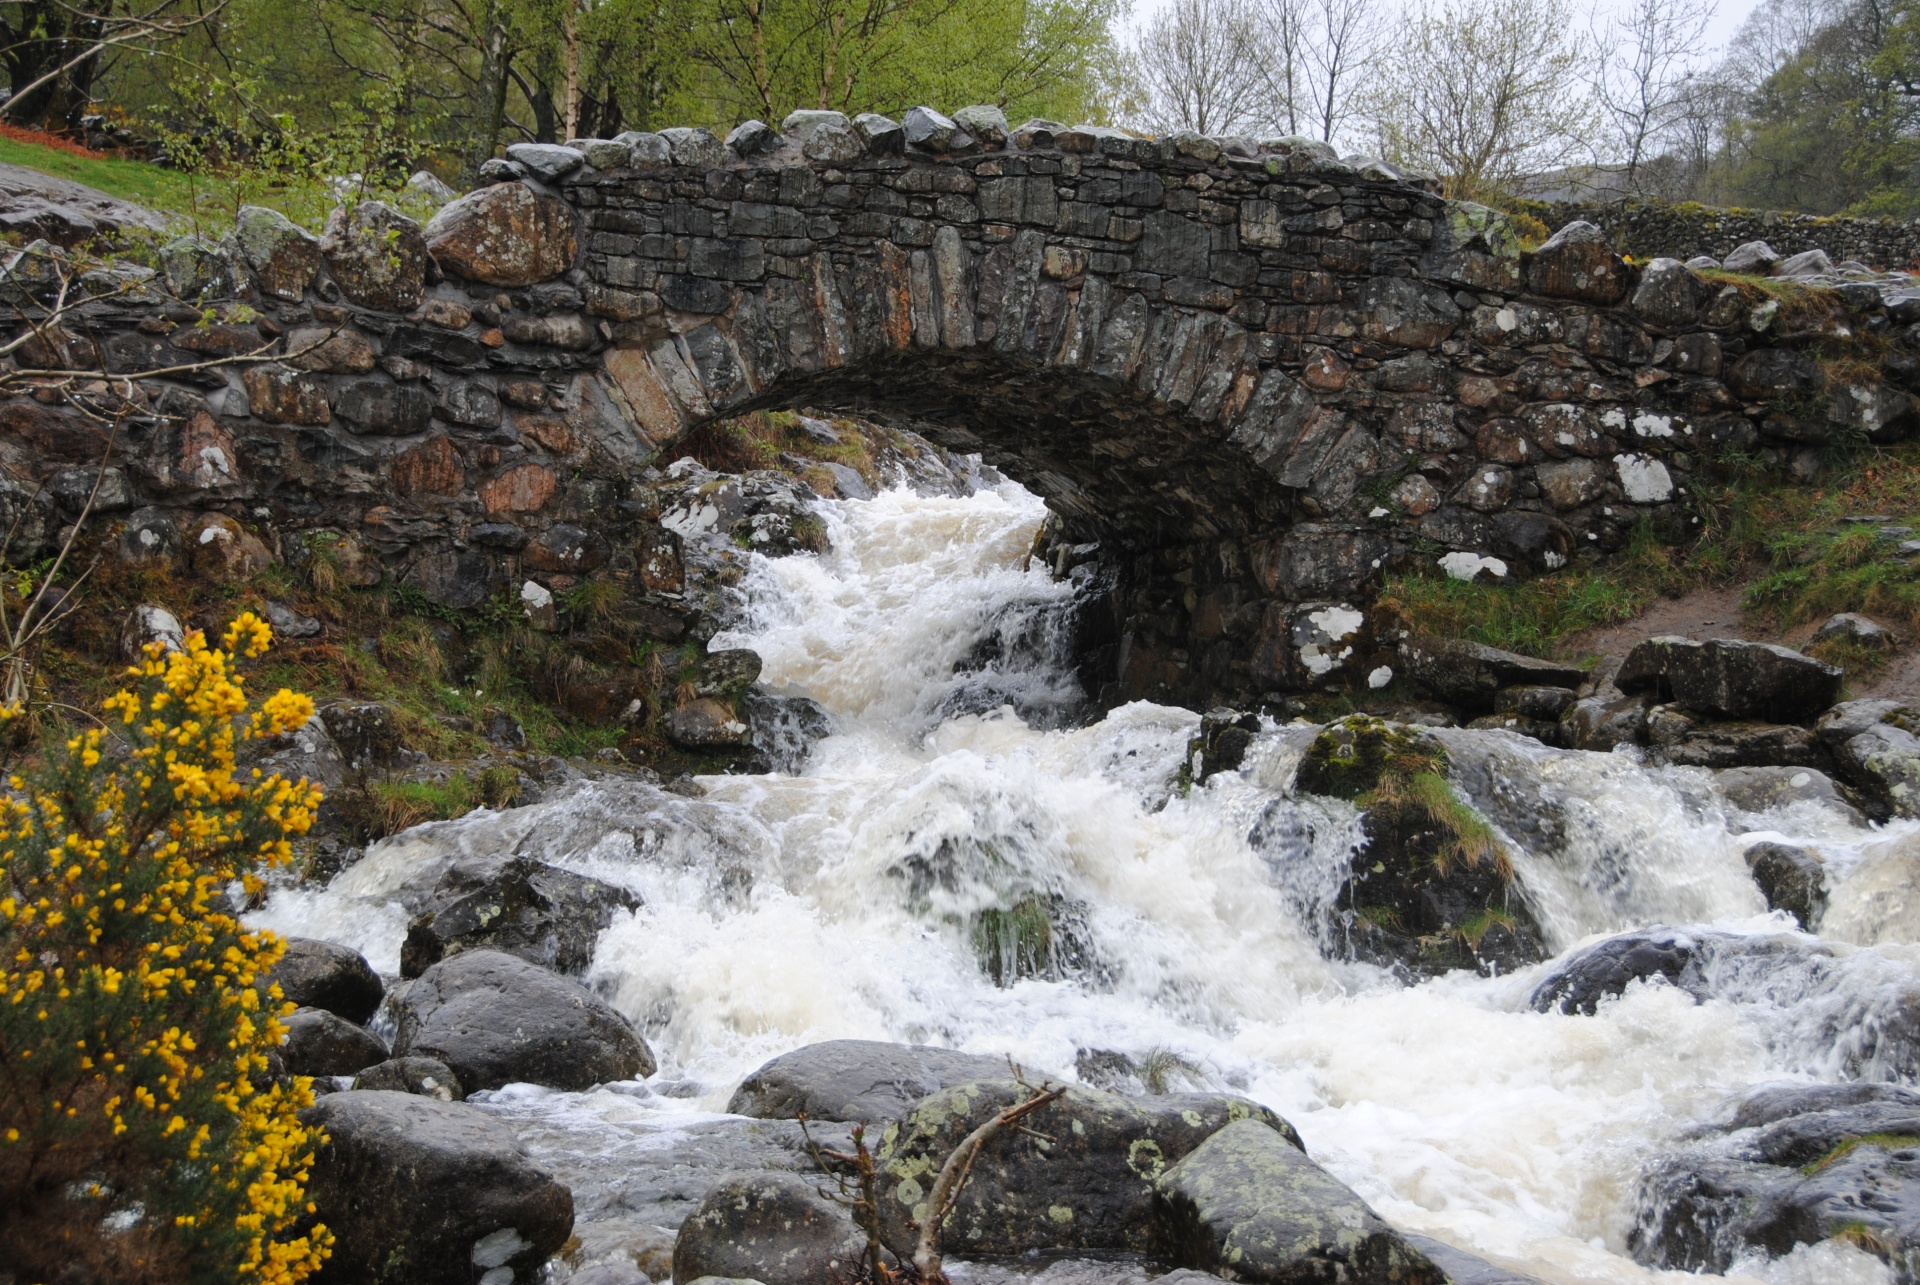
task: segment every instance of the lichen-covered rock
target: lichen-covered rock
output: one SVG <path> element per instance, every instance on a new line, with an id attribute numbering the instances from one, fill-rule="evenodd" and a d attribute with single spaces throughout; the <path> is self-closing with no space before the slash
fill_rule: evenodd
<path id="1" fill-rule="evenodd" d="M 419 224 L 381 201 L 369 200 L 356 203 L 352 208 L 338 207 L 330 214 L 320 244 L 328 272 L 348 299 L 365 307 L 401 312 L 415 307 L 423 298 L 428 250 Z"/>
<path id="2" fill-rule="evenodd" d="M 1362 808 L 1367 844 L 1355 856 L 1347 882 L 1336 898 L 1347 948 L 1358 958 L 1422 974 L 1464 967 L 1500 973 L 1544 957 L 1540 934 L 1523 900 L 1515 894 L 1511 862 L 1488 823 L 1460 797 L 1448 780 L 1446 749 L 1422 731 L 1357 714 L 1323 728 L 1300 761 L 1294 790 L 1346 799 Z"/>
<path id="3" fill-rule="evenodd" d="M 1004 1059 L 927 1046 L 860 1040 L 837 1040 L 810 1045 L 769 1061 L 744 1080 L 726 1107 L 730 1113 L 766 1119 L 793 1119 L 803 1114 L 812 1121 L 878 1122 L 901 1118 L 920 1100 L 946 1087 L 994 1077 L 1008 1070 Z"/>
<path id="4" fill-rule="evenodd" d="M 577 247 L 577 216 L 567 202 L 535 193 L 524 184 L 508 183 L 477 189 L 443 207 L 425 227 L 425 244 L 444 272 L 473 281 L 509 287 L 528 286 L 554 278 L 572 267 Z"/>
<path id="5" fill-rule="evenodd" d="M 1236 1120 L 1249 1120 L 1298 1146 L 1292 1128 L 1262 1105 L 1228 1095 L 1172 1095 L 1136 1101 L 1077 1085 L 1027 1119 L 1033 1133 L 1005 1131 L 981 1149 L 947 1223 L 942 1243 L 979 1254 L 1021 1254 L 1037 1250 L 1149 1250 L 1159 1233 L 1153 1182 L 1207 1138 Z M 1004 1078 L 958 1086 L 931 1095 L 885 1132 L 876 1155 L 885 1177 L 881 1215 L 884 1238 L 891 1247 L 911 1249 L 933 1182 L 948 1154 L 972 1129 L 1032 1094 L 1029 1088 Z"/>
<path id="6" fill-rule="evenodd" d="M 1645 265 L 1629 302 L 1632 312 L 1654 325 L 1669 330 L 1691 327 L 1697 322 L 1699 313 L 1706 302 L 1707 286 L 1687 265 L 1673 258 L 1657 258 Z"/>
<path id="7" fill-rule="evenodd" d="M 1155 1185 L 1166 1206 L 1166 1238 L 1173 1260 L 1182 1266 L 1214 1271 L 1232 1280 L 1282 1283 L 1336 1281 L 1358 1285 L 1443 1285 L 1445 1278 L 1425 1256 L 1408 1244 L 1353 1192 L 1260 1121 L 1246 1120 L 1227 1125 L 1159 1177 Z"/>
<path id="8" fill-rule="evenodd" d="M 716 698 L 701 697 L 679 705 L 669 712 L 667 720 L 668 735 L 675 744 L 691 749 L 717 750 L 738 749 L 752 745 L 751 727 L 739 717 L 730 703 Z"/>
<path id="9" fill-rule="evenodd" d="M 619 912 L 636 908 L 640 901 L 624 889 L 519 856 L 499 863 L 476 862 L 455 865 L 441 878 L 427 907 L 410 922 L 401 953 L 401 975 L 415 978 L 443 959 L 474 949 L 499 950 L 561 973 L 582 974 L 590 963 L 599 937 Z"/>
<path id="10" fill-rule="evenodd" d="M 586 158 L 582 151 L 558 144 L 522 142 L 509 145 L 506 151 L 507 159 L 520 165 L 537 178 L 550 183 L 558 181 L 582 166 Z"/>
<path id="11" fill-rule="evenodd" d="M 283 957 L 268 974 L 267 981 L 280 986 L 284 999 L 300 1006 L 326 1010 L 352 1023 L 363 1025 L 373 1017 L 385 993 L 383 983 L 362 955 L 348 947 L 314 939 L 289 937 Z"/>
<path id="12" fill-rule="evenodd" d="M 405 1281 L 412 1285 L 473 1285 L 489 1272 L 504 1271 L 495 1281 L 536 1281 L 541 1265 L 565 1243 L 574 1226 L 571 1191 L 530 1160 L 524 1148 L 506 1128 L 474 1108 L 404 1092 L 350 1091 L 327 1095 L 301 1113 L 302 1122 L 328 1135 L 312 1169 L 306 1195 L 335 1237 L 333 1253 L 315 1280 L 323 1285 Z"/>
<path id="13" fill-rule="evenodd" d="M 837 1285 L 856 1278 L 866 1244 L 845 1208 L 820 1193 L 827 1179 L 774 1171 L 726 1174 L 711 1188 L 681 1226 L 673 1250 L 673 1281 L 679 1285 L 710 1277 L 749 1279 L 793 1285 Z"/>
<path id="14" fill-rule="evenodd" d="M 203 237 L 190 235 L 176 238 L 161 247 L 162 269 L 169 288 L 177 297 L 188 301 L 231 297 L 237 286 L 233 256 L 228 246 Z"/>
<path id="15" fill-rule="evenodd" d="M 425 1055 L 446 1063 L 469 1093 L 519 1081 L 572 1090 L 649 1075 L 656 1069 L 653 1054 L 625 1018 L 583 986 L 514 956 L 491 950 L 474 950 L 455 955 L 433 966 L 395 996 L 397 1024 L 392 1056 Z"/>
<path id="16" fill-rule="evenodd" d="M 259 206 L 242 206 L 236 217 L 235 240 L 260 289 L 265 293 L 284 300 L 299 301 L 318 274 L 323 262 L 319 240 L 278 211 Z"/>
<path id="17" fill-rule="evenodd" d="M 185 539 L 191 564 L 196 573 L 218 583 L 231 583 L 246 579 L 266 569 L 273 561 L 273 555 L 264 542 L 233 519 L 223 514 L 209 512 L 188 527 Z"/>

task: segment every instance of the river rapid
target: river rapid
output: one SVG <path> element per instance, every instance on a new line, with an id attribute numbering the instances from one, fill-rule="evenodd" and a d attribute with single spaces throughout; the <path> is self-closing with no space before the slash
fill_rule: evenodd
<path id="1" fill-rule="evenodd" d="M 1860 1044 L 1920 979 L 1920 830 L 1907 822 L 1869 830 L 1831 806 L 1805 802 L 1757 815 L 1735 809 L 1702 770 L 1644 767 L 1633 755 L 1563 752 L 1499 732 L 1443 731 L 1461 788 L 1498 828 L 1555 954 L 1607 933 L 1652 925 L 1778 935 L 1793 925 L 1765 908 L 1741 853 L 1763 837 L 1814 845 L 1828 858 L 1832 902 L 1819 931 L 1839 957 L 1818 975 L 1787 972 L 1699 1004 L 1672 986 L 1639 984 L 1592 1016 L 1534 1013 L 1527 1000 L 1550 964 L 1494 979 L 1456 973 L 1409 988 L 1375 967 L 1329 960 L 1317 937 L 1360 831 L 1351 805 L 1287 793 L 1306 733 L 1275 726 L 1258 738 L 1244 765 L 1182 795 L 1174 782 L 1196 714 L 1139 702 L 1087 722 L 1057 644 L 1075 586 L 1026 563 L 1045 508 L 1011 483 L 956 498 L 892 488 L 869 500 L 822 503 L 831 552 L 753 561 L 737 627 L 712 643 L 759 651 L 766 688 L 819 701 L 834 721 L 797 773 L 703 778 L 705 799 L 598 781 L 554 802 L 419 828 L 383 842 L 324 890 L 279 890 L 256 919 L 267 927 L 351 944 L 395 977 L 409 891 L 429 887 L 455 855 L 509 846 L 637 892 L 644 906 L 604 934 L 587 979 L 642 1029 L 661 1064 L 649 1082 L 572 1095 L 518 1086 L 475 1099 L 519 1130 L 538 1154 L 565 1155 L 568 1182 L 618 1184 L 626 1155 L 668 1147 L 720 1113 L 742 1078 L 773 1055 L 842 1036 L 946 1044 L 1072 1079 L 1119 1066 L 1169 1085 L 1237 1091 L 1269 1105 L 1296 1125 L 1313 1155 L 1394 1222 L 1555 1283 L 1683 1279 L 1637 1265 L 1626 1253 L 1643 1166 L 1756 1083 L 1891 1076 Z M 966 925 L 1024 897 L 1059 908 L 1051 965 L 1039 976 L 996 985 Z M 1776 1260 L 1741 1261 L 1731 1277 L 1787 1285 L 1870 1285 L 1891 1279 L 1877 1259 L 1831 1242 Z M 1074 1279 L 1141 1279 L 1138 1265 L 1089 1273 Z"/>

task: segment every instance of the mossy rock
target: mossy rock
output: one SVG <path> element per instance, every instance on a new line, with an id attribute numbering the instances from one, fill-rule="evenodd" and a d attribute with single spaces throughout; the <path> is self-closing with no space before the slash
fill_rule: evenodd
<path id="1" fill-rule="evenodd" d="M 1347 948 L 1353 957 L 1422 976 L 1466 967 L 1484 972 L 1504 971 L 1545 958 L 1539 929 L 1514 891 L 1512 862 L 1489 824 L 1450 785 L 1445 747 L 1425 731 L 1358 714 L 1329 725 L 1318 734 L 1303 759 L 1295 780 L 1296 791 L 1345 799 L 1361 807 L 1367 844 L 1355 855 L 1350 875 L 1338 898 Z"/>

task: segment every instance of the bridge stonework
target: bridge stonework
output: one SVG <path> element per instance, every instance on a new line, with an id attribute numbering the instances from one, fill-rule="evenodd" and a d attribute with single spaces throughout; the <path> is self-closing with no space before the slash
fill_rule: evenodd
<path id="1" fill-rule="evenodd" d="M 720 139 L 697 129 L 511 150 L 494 178 L 420 226 L 374 201 L 336 212 L 319 241 L 264 211 L 244 212 L 236 242 L 175 241 L 160 277 L 95 272 L 94 297 L 6 359 L 17 369 L 93 370 L 139 378 L 115 383 L 35 378 L 0 391 L 0 517 L 27 514 L 19 544 L 52 539 L 118 423 L 107 508 L 125 533 L 180 528 L 195 559 L 253 548 L 291 558 L 330 543 L 360 583 L 387 574 L 443 607 L 466 611 L 529 580 L 556 587 L 604 565 L 673 638 L 688 628 L 686 604 L 643 574 L 649 553 L 671 544 L 638 488 L 651 463 L 699 425 L 756 408 L 813 406 L 895 422 L 986 460 L 1043 495 L 1055 515 L 1046 554 L 1057 573 L 1092 564 L 1080 645 L 1089 685 L 1107 702 L 1141 697 L 1201 704 L 1365 679 L 1377 660 L 1364 609 L 1383 574 L 1420 565 L 1466 576 L 1523 577 L 1620 550 L 1643 525 L 1676 542 L 1695 529 L 1692 483 L 1704 460 L 1724 451 L 1807 472 L 1832 442 L 1898 437 L 1912 421 L 1910 318 L 1869 291 L 1816 292 L 1786 310 L 1750 286 L 1704 279 L 1671 260 L 1630 266 L 1578 225 L 1525 254 L 1500 216 L 1304 140 L 1137 139 L 1107 130 L 1031 124 L 1006 136 L 805 112 L 778 135 L 761 126 Z M 17 314 L 45 315 L 53 269 L 30 249 L 0 264 L 0 295 Z M 1814 358 L 1871 331 L 1898 338 L 1882 379 Z M 184 370 L 198 360 L 265 350 L 283 360 Z"/>

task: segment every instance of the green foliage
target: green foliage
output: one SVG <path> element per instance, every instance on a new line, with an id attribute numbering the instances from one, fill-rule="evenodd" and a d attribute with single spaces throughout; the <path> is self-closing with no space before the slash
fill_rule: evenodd
<path id="1" fill-rule="evenodd" d="M 990 908 L 977 913 L 968 933 L 982 968 L 997 986 L 1007 987 L 1020 978 L 1047 976 L 1052 972 L 1055 962 L 1054 926 L 1047 899 L 1030 894 L 1006 909 Z"/>
<path id="2" fill-rule="evenodd" d="M 472 775 L 460 770 L 439 781 L 377 781 L 370 783 L 352 819 L 364 840 L 378 839 L 427 821 L 455 819 L 481 807 L 500 809 L 513 805 L 521 790 L 520 774 L 510 766 L 492 765 Z"/>

